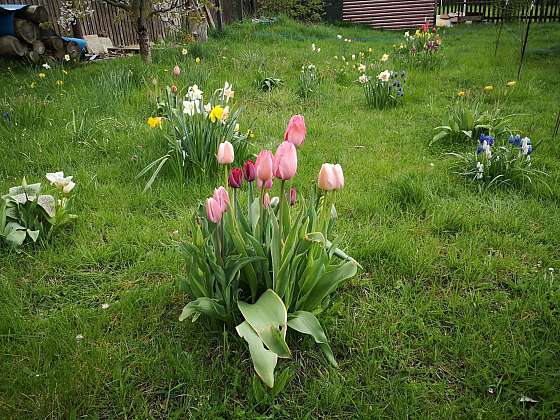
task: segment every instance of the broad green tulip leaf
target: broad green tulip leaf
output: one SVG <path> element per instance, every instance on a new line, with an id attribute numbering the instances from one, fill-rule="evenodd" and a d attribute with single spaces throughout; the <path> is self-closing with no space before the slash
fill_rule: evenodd
<path id="1" fill-rule="evenodd" d="M 251 213 L 251 220 L 252 224 L 251 228 L 253 233 L 255 233 L 257 225 L 258 225 L 260 217 L 260 206 L 259 199 L 258 197 L 254 199 L 250 209 Z"/>
<path id="2" fill-rule="evenodd" d="M 447 136 L 449 132 L 445 131 L 439 131 L 438 133 L 434 135 L 434 136 L 429 144 L 430 146 L 434 143 Z"/>
<path id="3" fill-rule="evenodd" d="M 298 311 L 289 315 L 288 324 L 289 327 L 301 333 L 311 335 L 317 344 L 318 344 L 328 360 L 333 366 L 337 367 L 337 363 L 335 359 L 325 333 L 321 325 L 315 316 L 315 315 L 310 312 L 304 311 Z"/>
<path id="4" fill-rule="evenodd" d="M 274 385 L 274 370 L 277 364 L 278 356 L 273 352 L 265 348 L 261 339 L 246 320 L 235 328 L 240 337 L 244 338 L 248 344 L 254 368 L 257 374 L 268 387 L 272 388 Z"/>
<path id="5" fill-rule="evenodd" d="M 319 243 L 325 246 L 326 240 L 322 232 L 312 232 L 311 233 L 307 233 L 305 236 L 305 240 Z"/>
<path id="6" fill-rule="evenodd" d="M 257 256 L 251 257 L 247 257 L 235 256 L 229 258 L 226 263 L 225 270 L 228 283 L 229 285 L 235 276 L 243 267 L 256 261 L 261 261 L 265 259 L 265 258 Z"/>
<path id="7" fill-rule="evenodd" d="M 33 230 L 27 229 L 27 235 L 34 241 L 32 242 L 36 242 L 38 238 L 40 231 L 38 230 Z"/>
<path id="8" fill-rule="evenodd" d="M 278 295 L 272 290 L 268 288 L 253 305 L 242 301 L 238 301 L 238 307 L 245 319 L 255 331 L 266 346 L 272 351 L 282 358 L 290 358 L 291 354 L 285 340 L 287 325 L 287 311 L 284 304 Z"/>
<path id="9" fill-rule="evenodd" d="M 190 302 L 184 307 L 178 321 L 182 321 L 188 318 L 192 317 L 192 322 L 195 322 L 201 314 L 203 314 L 211 318 L 225 320 L 227 319 L 227 315 L 223 306 L 217 300 L 206 297 L 202 297 Z"/>
<path id="10" fill-rule="evenodd" d="M 321 304 L 322 300 L 336 289 L 343 280 L 353 277 L 357 271 L 357 263 L 350 261 L 339 266 L 332 270 L 325 272 L 316 282 L 313 287 L 302 299 L 298 304 L 298 309 L 312 311 Z"/>

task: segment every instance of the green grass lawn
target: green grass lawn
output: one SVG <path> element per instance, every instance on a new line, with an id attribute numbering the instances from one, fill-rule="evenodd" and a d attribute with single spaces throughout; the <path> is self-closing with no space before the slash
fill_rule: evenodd
<path id="1" fill-rule="evenodd" d="M 533 25 L 523 75 L 507 99 L 503 96 L 506 81 L 516 79 L 521 26 L 506 27 L 499 55 L 493 57 L 496 26 L 468 26 L 450 29 L 444 34 L 444 61 L 437 70 L 409 69 L 404 104 L 382 112 L 366 108 L 360 85 L 336 82 L 331 71 L 343 43 L 335 35 L 352 38 L 348 51 L 373 50 L 374 57 L 390 52 L 402 33 L 377 32 L 362 28 L 303 25 L 284 20 L 272 26 L 235 25 L 183 56 L 180 48 L 155 50 L 153 65 L 145 66 L 135 57 L 88 64 L 70 68 L 31 68 L 14 63 L 0 63 L 0 111 L 8 111 L 15 126 L 0 122 L 0 192 L 25 178 L 30 182 L 44 181 L 44 173 L 60 170 L 75 177 L 75 212 L 80 216 L 74 229 L 59 235 L 47 246 L 25 246 L 20 254 L 0 248 L 0 418 L 87 417 L 154 417 L 241 418 L 263 416 L 296 418 L 459 417 L 469 418 L 560 417 L 560 143 L 551 136 L 560 101 L 560 25 Z M 188 298 L 177 289 L 176 280 L 184 268 L 176 245 L 187 236 L 187 225 L 196 206 L 219 182 L 213 179 L 181 187 L 170 172 L 164 172 L 147 193 L 142 192 L 146 179 L 134 179 L 144 166 L 166 152 L 161 129 L 150 129 L 145 120 L 155 114 L 154 92 L 172 81 L 171 70 L 177 62 L 183 70 L 177 84 L 183 88 L 196 81 L 207 93 L 222 86 L 225 79 L 234 84 L 236 104 L 245 107 L 241 129 L 254 128 L 256 148 L 276 148 L 291 114 L 304 114 L 309 134 L 302 149 L 296 185 L 302 191 L 310 191 L 322 162 L 340 162 L 345 171 L 346 185 L 337 198 L 338 232 L 346 249 L 365 269 L 341 290 L 321 318 L 340 366 L 332 369 L 311 339 L 301 339 L 293 359 L 281 362 L 276 372 L 288 379 L 285 389 L 275 394 L 253 385 L 255 375 L 244 340 L 205 319 L 180 323 L 177 318 Z M 473 150 L 477 146 L 443 143 L 428 147 L 434 128 L 461 88 L 473 95 L 490 83 L 496 90 L 484 100 L 489 108 L 498 105 L 506 113 L 521 113 L 514 121 L 520 132 L 544 143 L 533 153 L 533 165 L 549 172 L 548 186 L 480 192 L 476 187 L 453 173 L 447 152 Z M 314 63 L 324 78 L 319 92 L 304 101 L 296 95 L 300 65 Z M 260 66 L 267 76 L 282 78 L 284 85 L 266 94 L 253 84 Z M 311 52 L 312 42 L 322 49 L 320 53 Z M 531 397 L 536 403 L 519 402 L 522 397 Z"/>

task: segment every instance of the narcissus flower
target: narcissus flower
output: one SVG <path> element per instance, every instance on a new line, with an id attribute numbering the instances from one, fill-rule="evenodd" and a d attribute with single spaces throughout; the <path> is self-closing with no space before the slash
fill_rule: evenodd
<path id="1" fill-rule="evenodd" d="M 358 80 L 361 84 L 365 84 L 368 83 L 369 79 L 367 75 L 365 74 L 361 74 L 363 75 L 359 76 Z"/>
<path id="2" fill-rule="evenodd" d="M 210 113 L 209 116 L 210 119 L 213 123 L 221 121 L 223 116 L 224 109 L 220 106 L 218 105 L 213 108 Z"/>
<path id="3" fill-rule="evenodd" d="M 493 90 L 494 89 L 492 85 L 488 85 L 484 87 L 484 91 L 487 92 L 489 92 Z"/>
<path id="4" fill-rule="evenodd" d="M 219 163 L 224 165 L 233 163 L 234 159 L 234 151 L 233 146 L 230 142 L 226 141 L 219 145 L 217 156 L 218 161 Z"/>
<path id="5" fill-rule="evenodd" d="M 463 91 L 459 91 L 457 94 L 458 97 L 463 97 L 465 96 L 465 92 Z"/>
<path id="6" fill-rule="evenodd" d="M 387 70 L 386 70 L 378 74 L 378 79 L 384 82 L 387 82 L 391 76 L 391 73 Z"/>
<path id="7" fill-rule="evenodd" d="M 69 54 L 65 54 L 64 57 L 64 61 L 68 61 L 66 62 L 70 61 L 70 56 Z"/>
<path id="8" fill-rule="evenodd" d="M 200 57 L 196 57 L 195 62 L 196 64 L 200 64 L 201 63 L 201 59 Z"/>
<path id="9" fill-rule="evenodd" d="M 57 86 L 62 86 L 64 83 L 64 81 L 62 80 L 57 80 L 56 83 Z"/>
<path id="10" fill-rule="evenodd" d="M 382 63 L 383 62 L 386 62 L 389 58 L 388 54 L 383 54 L 381 58 Z"/>
<path id="11" fill-rule="evenodd" d="M 186 48 L 183 48 L 181 52 L 183 56 L 184 55 L 187 55 L 188 52 Z"/>
<path id="12" fill-rule="evenodd" d="M 511 87 L 515 86 L 516 82 L 516 81 L 511 80 L 513 81 L 508 81 L 506 84 L 507 87 Z"/>
<path id="13" fill-rule="evenodd" d="M 152 128 L 155 128 L 161 126 L 162 122 L 162 117 L 149 117 L 147 121 L 148 125 Z"/>
<path id="14" fill-rule="evenodd" d="M 66 194 L 70 193 L 75 187 L 75 183 L 72 181 L 73 177 L 69 176 L 65 177 L 63 172 L 47 173 L 46 176 L 47 180 L 54 186 L 62 190 Z"/>
<path id="15" fill-rule="evenodd" d="M 38 76 L 40 79 L 44 79 L 46 76 L 46 74 L 41 72 L 41 73 L 38 74 Z"/>

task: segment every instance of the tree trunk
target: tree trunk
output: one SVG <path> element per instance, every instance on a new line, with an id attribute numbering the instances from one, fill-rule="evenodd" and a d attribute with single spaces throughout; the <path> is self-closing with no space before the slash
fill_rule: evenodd
<path id="1" fill-rule="evenodd" d="M 137 7 L 135 11 L 136 27 L 141 58 L 146 63 L 152 63 L 151 50 L 149 41 L 148 22 L 152 8 L 151 0 L 138 0 Z"/>

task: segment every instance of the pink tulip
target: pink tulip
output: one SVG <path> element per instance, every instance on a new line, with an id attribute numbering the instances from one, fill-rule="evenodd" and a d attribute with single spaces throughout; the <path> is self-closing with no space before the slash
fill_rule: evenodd
<path id="1" fill-rule="evenodd" d="M 265 208 L 269 208 L 270 206 L 271 201 L 270 197 L 268 193 L 265 193 L 264 197 L 263 198 L 263 207 Z"/>
<path id="2" fill-rule="evenodd" d="M 222 217 L 223 212 L 220 204 L 215 198 L 211 197 L 206 200 L 206 211 L 208 220 L 214 223 L 219 223 Z"/>
<path id="3" fill-rule="evenodd" d="M 231 143 L 227 141 L 224 141 L 226 142 L 220 144 L 219 147 L 217 155 L 217 159 L 219 163 L 224 165 L 233 163 L 234 159 L 234 151 L 233 147 Z"/>
<path id="4" fill-rule="evenodd" d="M 267 150 L 262 150 L 258 155 L 255 165 L 257 178 L 261 181 L 261 186 L 268 181 L 272 179 L 273 173 L 273 156 L 271 151 Z"/>
<path id="5" fill-rule="evenodd" d="M 269 190 L 272 188 L 273 184 L 272 178 L 264 182 L 259 179 L 257 179 L 257 187 L 260 189 L 264 188 L 263 187 L 268 190 Z"/>
<path id="6" fill-rule="evenodd" d="M 177 77 L 180 75 L 181 71 L 180 67 L 177 65 L 176 64 L 173 70 L 173 74 L 176 78 Z"/>
<path id="7" fill-rule="evenodd" d="M 278 148 L 274 157 L 274 177 L 284 180 L 288 180 L 295 176 L 297 169 L 297 152 L 295 147 L 292 143 L 285 141 Z"/>
<path id="8" fill-rule="evenodd" d="M 304 141 L 307 132 L 303 115 L 293 115 L 290 120 L 284 135 L 284 140 L 289 142 L 296 146 L 300 146 Z"/>
<path id="9" fill-rule="evenodd" d="M 290 206 L 294 206 L 296 204 L 297 198 L 297 191 L 295 187 L 291 187 L 290 189 L 289 198 L 289 202 Z"/>
<path id="10" fill-rule="evenodd" d="M 214 190 L 213 199 L 219 203 L 222 212 L 226 211 L 228 207 L 229 201 L 229 195 L 226 189 L 222 186 L 220 186 L 220 187 Z"/>
<path id="11" fill-rule="evenodd" d="M 319 188 L 326 191 L 337 190 L 341 189 L 344 185 L 344 178 L 342 169 L 339 164 L 334 165 L 328 163 L 324 163 L 321 168 L 318 178 L 318 184 Z"/>

